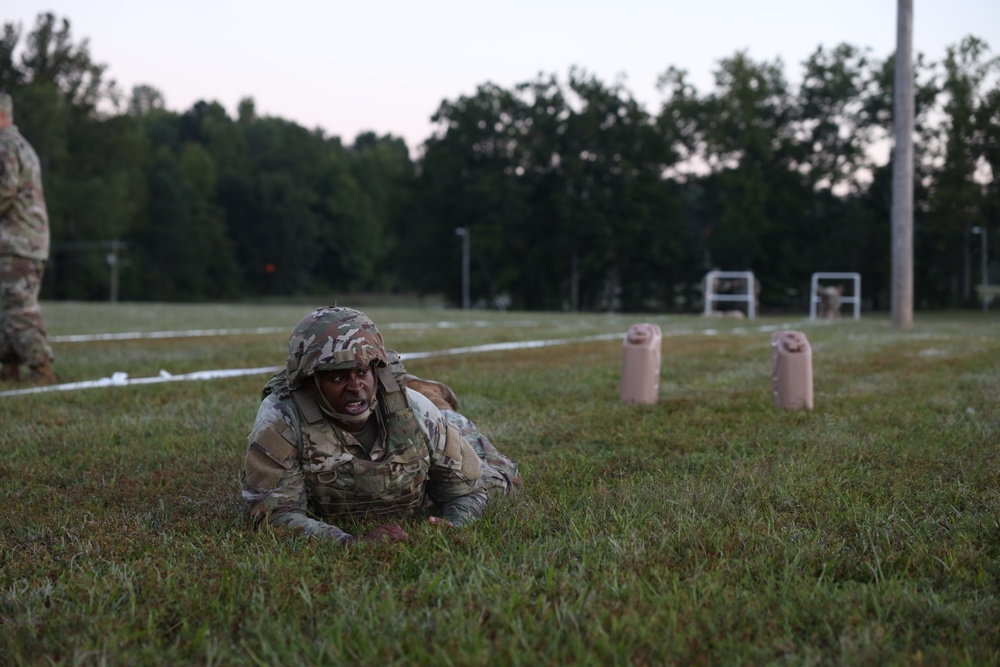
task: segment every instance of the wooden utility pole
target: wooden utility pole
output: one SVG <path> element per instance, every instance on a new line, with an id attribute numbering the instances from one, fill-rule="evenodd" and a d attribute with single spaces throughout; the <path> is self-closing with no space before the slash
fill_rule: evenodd
<path id="1" fill-rule="evenodd" d="M 912 46 L 913 0 L 898 0 L 897 19 L 897 44 L 895 56 L 894 89 L 894 139 L 891 219 L 892 239 L 891 319 L 893 328 L 903 330 L 912 327 L 913 309 L 913 177 L 914 158 L 913 143 L 914 119 L 914 75 Z"/>

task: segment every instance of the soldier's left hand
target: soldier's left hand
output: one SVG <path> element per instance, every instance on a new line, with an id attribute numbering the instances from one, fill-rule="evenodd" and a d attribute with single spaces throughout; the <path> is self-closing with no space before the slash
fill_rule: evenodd
<path id="1" fill-rule="evenodd" d="M 452 528 L 456 527 L 454 523 L 445 519 L 442 517 L 435 516 L 431 516 L 427 518 L 428 523 L 435 526 L 439 526 Z"/>
<path id="2" fill-rule="evenodd" d="M 383 524 L 363 536 L 352 539 L 370 542 L 385 540 L 393 542 L 400 542 L 407 541 L 409 537 L 402 527 L 397 524 Z"/>

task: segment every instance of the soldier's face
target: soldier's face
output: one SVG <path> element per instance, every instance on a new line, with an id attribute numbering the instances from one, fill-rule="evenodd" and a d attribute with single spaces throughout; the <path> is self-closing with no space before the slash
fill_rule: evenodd
<path id="1" fill-rule="evenodd" d="M 360 415 L 370 408 L 375 391 L 375 376 L 369 367 L 322 372 L 318 374 L 320 391 L 336 412 L 348 415 Z M 346 430 L 359 430 L 364 427 L 365 422 L 360 422 L 355 429 Z"/>

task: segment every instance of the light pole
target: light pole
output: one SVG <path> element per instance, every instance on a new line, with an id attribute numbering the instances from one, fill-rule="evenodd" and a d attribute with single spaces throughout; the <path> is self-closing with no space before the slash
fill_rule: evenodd
<path id="1" fill-rule="evenodd" d="M 911 328 L 913 316 L 913 178 L 914 161 L 913 142 L 915 98 L 913 80 L 914 69 L 912 52 L 913 24 L 913 0 L 897 0 L 897 32 L 894 83 L 893 129 L 894 141 L 892 156 L 891 246 L 891 318 L 893 329 L 906 330 Z"/>
<path id="2" fill-rule="evenodd" d="M 972 234 L 981 235 L 981 271 L 982 309 L 984 313 L 988 311 L 989 296 L 987 286 L 988 286 L 987 241 L 987 232 L 985 226 L 975 226 L 970 229 Z"/>
<path id="3" fill-rule="evenodd" d="M 110 268 L 110 284 L 109 301 L 115 304 L 118 300 L 119 288 L 119 271 L 121 266 L 128 263 L 122 260 L 119 253 L 127 248 L 127 244 L 117 240 L 107 242 L 111 252 L 106 256 L 106 260 Z"/>
<path id="4" fill-rule="evenodd" d="M 460 227 L 455 229 L 455 233 L 462 237 L 462 308 L 467 311 L 470 307 L 470 288 L 469 279 L 471 231 L 466 227 Z"/>

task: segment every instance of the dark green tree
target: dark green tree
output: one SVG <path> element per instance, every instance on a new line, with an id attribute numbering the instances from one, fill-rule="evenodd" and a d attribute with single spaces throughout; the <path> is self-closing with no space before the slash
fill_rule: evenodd
<path id="1" fill-rule="evenodd" d="M 360 190 L 375 225 L 371 237 L 375 242 L 374 247 L 358 249 L 368 256 L 366 262 L 371 268 L 358 284 L 359 289 L 389 292 L 411 289 L 406 274 L 402 273 L 396 263 L 403 256 L 401 240 L 409 226 L 415 224 L 416 171 L 407 146 L 402 139 L 389 135 L 380 137 L 371 131 L 357 136 L 349 153 L 342 156 L 351 166 L 350 175 Z"/>
<path id="2" fill-rule="evenodd" d="M 148 199 L 145 226 L 136 230 L 133 237 L 136 250 L 131 254 L 135 265 L 133 290 L 144 299 L 168 301 L 217 300 L 233 298 L 237 293 L 237 275 L 221 209 L 210 200 L 214 189 L 214 163 L 204 148 L 194 142 L 185 144 L 179 156 L 174 156 L 167 147 L 160 148 L 147 170 Z"/>
<path id="3" fill-rule="evenodd" d="M 957 46 L 949 47 L 943 65 L 942 91 L 944 100 L 941 110 L 944 116 L 936 143 L 938 150 L 926 217 L 917 249 L 918 262 L 928 269 L 920 273 L 921 295 L 932 306 L 953 306 L 972 301 L 973 266 L 979 266 L 978 253 L 973 261 L 972 245 L 979 243 L 970 230 L 976 227 L 988 227 L 991 207 L 985 169 L 987 164 L 986 147 L 989 124 L 981 122 L 990 104 L 989 93 L 996 90 L 1000 73 L 1000 60 L 990 56 L 987 43 L 969 36 Z"/>
<path id="4" fill-rule="evenodd" d="M 454 268 L 418 276 L 424 289 L 440 290 L 451 295 L 454 303 L 460 303 L 460 241 L 454 232 L 459 227 L 471 229 L 473 274 L 472 287 L 473 299 L 490 299 L 503 290 L 519 291 L 521 275 L 511 264 L 524 263 L 522 239 L 509 233 L 510 228 L 525 226 L 528 213 L 526 187 L 520 176 L 524 174 L 523 137 L 527 131 L 525 103 L 515 93 L 491 84 L 483 84 L 473 96 L 443 102 L 431 120 L 439 125 L 436 133 L 425 143 L 419 181 L 422 205 L 420 230 L 407 238 L 411 256 L 425 266 Z M 532 294 L 517 293 L 516 297 L 532 299 Z M 532 302 L 519 302 L 525 307 L 531 307 Z"/>
<path id="5" fill-rule="evenodd" d="M 654 303 L 658 306 L 668 300 L 667 269 L 678 259 L 669 253 L 678 218 L 670 208 L 662 173 L 674 162 L 668 144 L 661 139 L 656 124 L 619 82 L 609 87 L 583 71 L 573 69 L 570 74 L 569 88 L 577 102 L 567 121 L 563 164 L 571 213 L 561 244 L 569 258 L 571 308 L 642 310 Z"/>
<path id="6" fill-rule="evenodd" d="M 914 66 L 915 85 L 914 194 L 915 306 L 922 307 L 928 305 L 925 277 L 931 269 L 918 250 L 923 244 L 927 219 L 929 186 L 933 178 L 933 164 L 937 132 L 935 114 L 940 88 L 934 76 L 933 67 L 922 54 L 918 54 Z M 864 272 L 865 289 L 875 308 L 888 308 L 891 282 L 890 263 L 890 230 L 892 155 L 890 151 L 890 162 L 875 169 L 872 185 L 862 196 L 865 206 L 864 218 L 868 220 L 866 235 L 869 240 Z M 872 67 L 871 92 L 865 99 L 866 107 L 864 111 L 873 129 L 873 142 L 891 145 L 893 121 L 894 57 L 890 57 Z"/>
<path id="7" fill-rule="evenodd" d="M 721 61 L 715 75 L 715 90 L 698 98 L 677 71 L 668 71 L 663 79 L 679 99 L 669 101 L 661 113 L 660 125 L 668 128 L 666 135 L 685 147 L 687 161 L 702 173 L 697 197 L 687 200 L 697 207 L 692 217 L 698 221 L 705 250 L 703 271 L 715 267 L 725 270 L 753 270 L 764 287 L 762 301 L 780 302 L 790 289 L 799 284 L 806 269 L 799 249 L 809 242 L 802 216 L 811 192 L 801 172 L 797 170 L 796 120 L 798 106 L 786 80 L 781 61 L 755 63 L 743 52 Z"/>
<path id="8" fill-rule="evenodd" d="M 7 23 L 0 46 L 0 82 L 10 90 L 15 103 L 15 122 L 36 149 L 41 160 L 54 249 L 46 276 L 44 298 L 107 298 L 110 275 L 104 243 L 122 240 L 138 207 L 133 193 L 137 188 L 142 137 L 128 119 L 100 111 L 102 102 L 113 107 L 119 101 L 115 85 L 104 78 L 105 66 L 92 61 L 87 40 L 74 40 L 69 21 L 47 13 L 39 15 L 32 31 L 28 33 L 22 46 L 19 42 L 22 28 Z"/>

